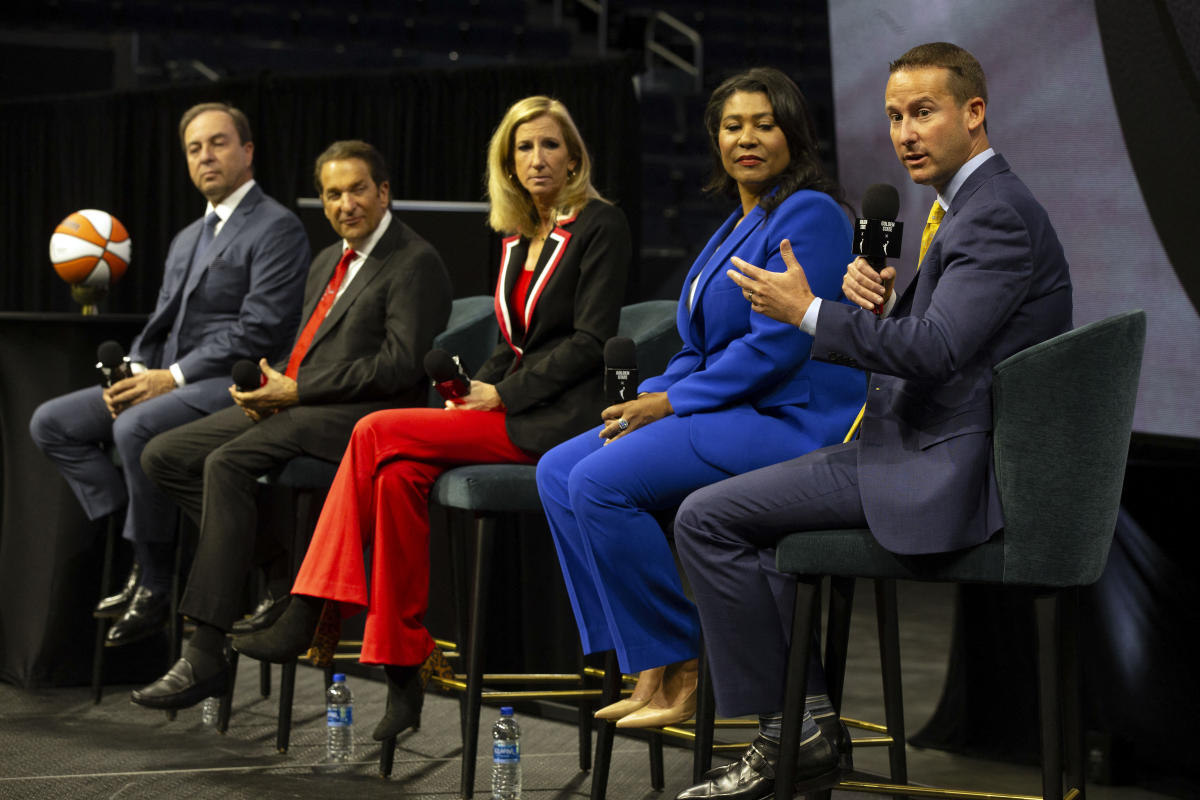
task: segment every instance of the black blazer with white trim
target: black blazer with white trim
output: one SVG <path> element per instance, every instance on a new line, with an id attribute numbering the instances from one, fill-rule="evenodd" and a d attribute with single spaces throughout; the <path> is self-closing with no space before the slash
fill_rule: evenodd
<path id="1" fill-rule="evenodd" d="M 536 455 L 600 422 L 599 413 L 603 407 L 603 343 L 616 334 L 631 258 L 631 239 L 624 213 L 607 202 L 592 199 L 573 217 L 560 219 L 543 247 L 531 281 L 524 309 L 511 308 L 510 295 L 522 271 L 530 240 L 517 236 L 504 238 L 495 298 L 496 313 L 503 340 L 474 377 L 495 385 L 507 409 L 507 432 L 516 446 Z"/>

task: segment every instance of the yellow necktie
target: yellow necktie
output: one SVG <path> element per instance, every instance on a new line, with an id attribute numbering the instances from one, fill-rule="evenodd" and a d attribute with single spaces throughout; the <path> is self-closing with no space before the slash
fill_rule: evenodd
<path id="1" fill-rule="evenodd" d="M 928 216 L 922 235 L 918 263 L 918 270 L 923 261 L 930 244 L 936 233 L 945 212 L 940 203 L 935 200 Z"/>
<path id="2" fill-rule="evenodd" d="M 946 212 L 936 198 L 930 210 L 922 235 L 917 268 L 919 272 L 919 268 Z M 848 442 L 852 440 L 857 433 L 864 415 L 867 403 L 864 403 L 846 435 L 843 441 Z"/>

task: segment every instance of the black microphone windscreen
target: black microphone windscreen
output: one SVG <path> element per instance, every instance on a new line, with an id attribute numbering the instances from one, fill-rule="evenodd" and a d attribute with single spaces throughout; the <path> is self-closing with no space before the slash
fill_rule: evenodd
<path id="1" fill-rule="evenodd" d="M 864 193 L 863 200 L 863 217 L 867 219 L 882 220 L 895 220 L 899 212 L 899 197 L 898 190 L 892 184 L 878 183 L 868 186 Z"/>
<path id="2" fill-rule="evenodd" d="M 607 340 L 604 349 L 604 361 L 607 368 L 637 368 L 636 348 L 631 338 L 616 336 Z"/>
<path id="3" fill-rule="evenodd" d="M 112 369 L 121 363 L 125 355 L 124 348 L 117 342 L 113 340 L 106 340 L 99 345 L 97 352 L 97 359 L 100 364 L 107 368 Z"/>
<path id="4" fill-rule="evenodd" d="M 424 368 L 428 376 L 435 382 L 440 382 L 452 379 L 458 374 L 459 368 L 449 353 L 442 349 L 433 349 L 428 352 L 424 358 Z"/>
<path id="5" fill-rule="evenodd" d="M 259 365 L 247 359 L 241 359 L 232 366 L 232 380 L 240 391 L 253 391 L 261 386 L 261 371 Z"/>

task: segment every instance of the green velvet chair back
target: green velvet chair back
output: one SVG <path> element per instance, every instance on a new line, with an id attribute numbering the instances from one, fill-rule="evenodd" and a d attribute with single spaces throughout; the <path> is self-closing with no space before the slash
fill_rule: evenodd
<path id="1" fill-rule="evenodd" d="M 1091 323 L 1019 352 L 996 366 L 993 386 L 994 458 L 1005 520 L 1002 542 L 1004 550 L 1004 583 L 1070 586 L 1093 584 L 1103 571 L 1114 531 L 1126 462 L 1146 330 L 1146 312 L 1137 309 Z"/>
<path id="2" fill-rule="evenodd" d="M 672 356 L 683 346 L 676 327 L 677 302 L 665 300 L 652 300 L 624 306 L 621 311 L 618 335 L 633 339 L 636 348 L 640 379 L 644 380 L 661 374 Z"/>

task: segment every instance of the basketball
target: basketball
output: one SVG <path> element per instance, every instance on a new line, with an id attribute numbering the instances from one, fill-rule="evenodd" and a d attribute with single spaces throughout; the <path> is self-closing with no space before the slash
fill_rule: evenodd
<path id="1" fill-rule="evenodd" d="M 107 212 L 94 209 L 84 209 L 71 214 L 59 223 L 51 237 L 49 247 L 50 259 L 57 273 L 69 284 L 106 289 L 122 277 L 130 260 L 132 247 L 130 237 L 121 222 Z"/>

